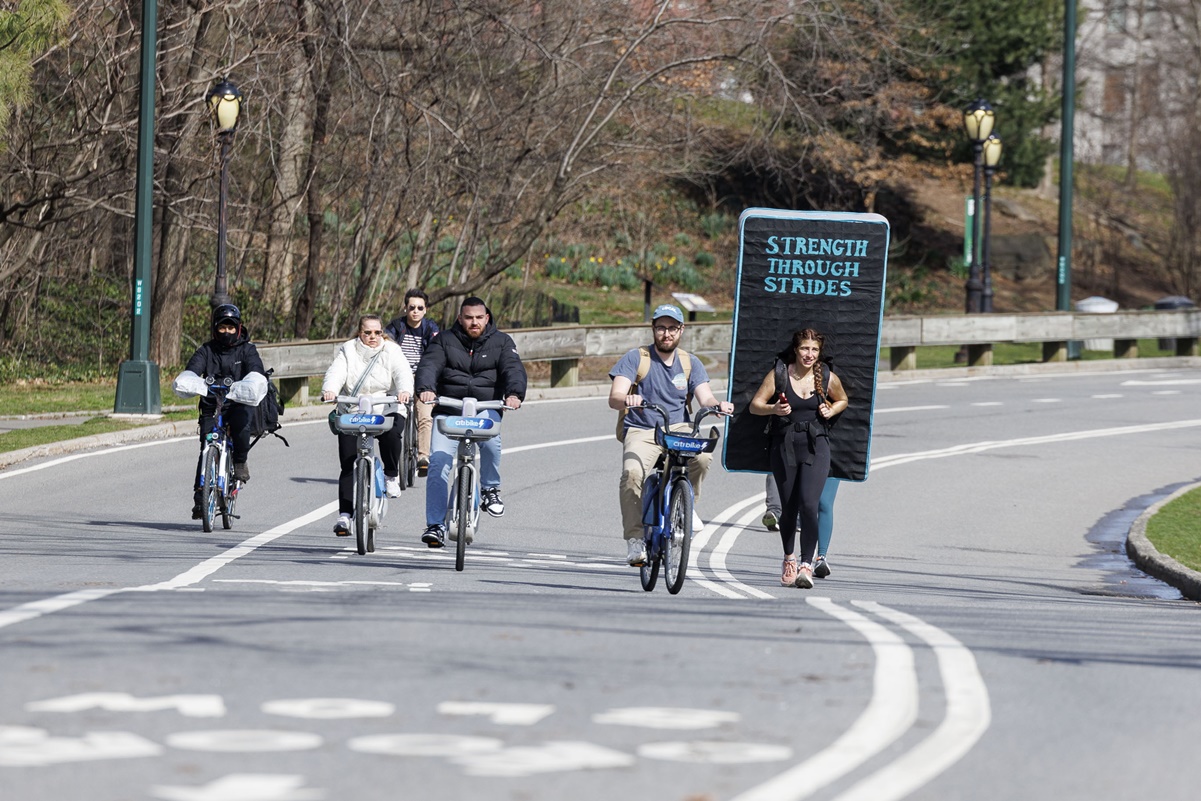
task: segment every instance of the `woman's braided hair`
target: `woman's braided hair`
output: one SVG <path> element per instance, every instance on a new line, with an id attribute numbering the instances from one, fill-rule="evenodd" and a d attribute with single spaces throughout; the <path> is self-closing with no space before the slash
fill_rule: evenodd
<path id="1" fill-rule="evenodd" d="M 794 362 L 797 348 L 806 340 L 816 341 L 819 346 L 819 353 L 813 367 L 814 387 L 822 403 L 830 404 L 824 384 L 822 355 L 824 350 L 825 336 L 810 327 L 794 332 L 792 337 L 791 350 Z"/>

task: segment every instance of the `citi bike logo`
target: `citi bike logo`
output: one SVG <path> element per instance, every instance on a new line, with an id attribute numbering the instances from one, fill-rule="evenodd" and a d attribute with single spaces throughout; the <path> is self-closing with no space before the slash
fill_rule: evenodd
<path id="1" fill-rule="evenodd" d="M 456 429 L 488 430 L 495 426 L 495 421 L 486 417 L 456 417 L 448 420 L 449 427 Z"/>

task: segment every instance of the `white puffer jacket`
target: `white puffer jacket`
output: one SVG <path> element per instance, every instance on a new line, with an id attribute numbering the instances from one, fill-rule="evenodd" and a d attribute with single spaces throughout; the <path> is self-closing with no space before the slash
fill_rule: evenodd
<path id="1" fill-rule="evenodd" d="M 390 394 L 412 393 L 414 388 L 413 372 L 402 350 L 395 342 L 386 339 L 381 343 L 382 353 L 357 391 L 357 395 Z M 350 394 L 366 369 L 367 365 L 379 350 L 369 348 L 357 337 L 340 345 L 332 363 L 325 373 L 321 391 L 342 395 Z M 402 405 L 398 408 L 378 403 L 373 411 L 382 415 L 399 411 L 403 416 L 407 409 Z"/>

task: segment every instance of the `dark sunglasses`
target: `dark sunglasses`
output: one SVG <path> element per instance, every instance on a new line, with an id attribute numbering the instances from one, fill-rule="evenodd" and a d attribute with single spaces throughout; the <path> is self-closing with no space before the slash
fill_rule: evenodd
<path id="1" fill-rule="evenodd" d="M 410 311 L 424 311 L 426 307 L 424 306 L 413 306 L 411 305 L 406 308 Z"/>

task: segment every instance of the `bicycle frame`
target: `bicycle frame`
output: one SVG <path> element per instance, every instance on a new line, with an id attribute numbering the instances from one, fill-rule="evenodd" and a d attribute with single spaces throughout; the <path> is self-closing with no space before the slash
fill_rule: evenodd
<path id="1" fill-rule="evenodd" d="M 211 532 L 217 513 L 221 514 L 223 528 L 230 529 L 235 518 L 234 509 L 241 483 L 232 477 L 230 435 L 225 418 L 225 408 L 228 401 L 226 395 L 232 382 L 227 378 L 224 384 L 209 383 L 209 391 L 215 399 L 214 426 L 206 438 L 201 457 L 200 488 L 202 495 L 202 525 L 205 532 Z M 214 469 L 210 470 L 210 455 L 216 452 Z"/>
<path id="2" fill-rule="evenodd" d="M 449 495 L 445 525 L 456 539 L 456 571 L 463 571 L 465 547 L 478 530 L 480 512 L 479 501 L 480 485 L 479 462 L 479 442 L 500 435 L 500 422 L 479 413 L 484 411 L 505 409 L 503 401 L 478 401 L 473 398 L 459 399 L 439 396 L 437 404 L 461 410 L 464 415 L 451 417 L 443 416 L 437 418 L 436 423 L 439 432 L 451 439 L 457 440 L 455 457 L 451 467 L 453 477 L 449 483 Z M 466 503 L 470 503 L 470 509 L 464 508 Z"/>
<path id="3" fill-rule="evenodd" d="M 374 533 L 380 528 L 387 510 L 387 500 L 382 460 L 375 455 L 374 443 L 378 435 L 391 429 L 394 422 L 390 414 L 374 414 L 372 410 L 376 404 L 394 406 L 399 398 L 389 395 L 365 395 L 361 396 L 337 396 L 336 403 L 355 404 L 360 412 L 338 415 L 334 424 L 339 432 L 355 436 L 357 453 L 354 466 L 354 491 L 356 543 L 359 555 L 374 551 Z"/>

